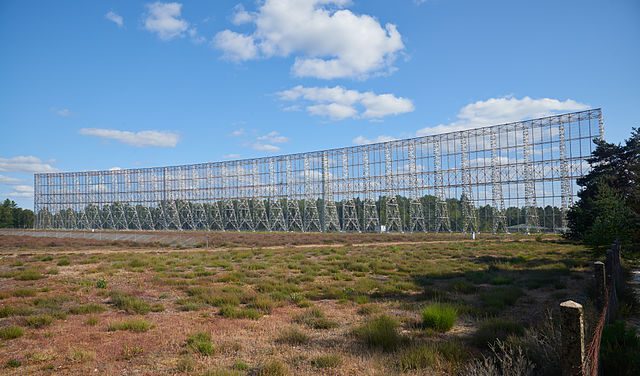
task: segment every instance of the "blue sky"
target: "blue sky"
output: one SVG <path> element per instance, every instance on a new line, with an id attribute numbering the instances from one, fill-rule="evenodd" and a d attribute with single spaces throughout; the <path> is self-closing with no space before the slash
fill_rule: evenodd
<path id="1" fill-rule="evenodd" d="M 632 126 L 640 126 L 640 1 L 580 1 L 328 0 L 188 1 L 171 3 L 126 1 L 6 1 L 0 3 L 0 127 L 0 197 L 9 197 L 25 207 L 32 207 L 33 172 L 161 166 L 308 151 L 473 127 L 595 107 L 603 108 L 607 141 L 619 142 L 628 136 Z"/>

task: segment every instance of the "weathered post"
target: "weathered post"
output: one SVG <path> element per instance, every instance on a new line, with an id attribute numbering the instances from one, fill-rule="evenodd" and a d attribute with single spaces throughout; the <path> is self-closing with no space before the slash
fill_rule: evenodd
<path id="1" fill-rule="evenodd" d="M 605 264 L 599 261 L 594 262 L 594 270 L 595 292 L 595 301 L 598 312 L 601 312 L 605 305 L 606 297 L 606 279 Z"/>
<path id="2" fill-rule="evenodd" d="M 571 300 L 560 303 L 561 328 L 562 342 L 560 358 L 562 363 L 562 376 L 583 376 L 583 367 L 585 356 L 585 343 L 584 332 L 583 309 L 582 305 Z"/>

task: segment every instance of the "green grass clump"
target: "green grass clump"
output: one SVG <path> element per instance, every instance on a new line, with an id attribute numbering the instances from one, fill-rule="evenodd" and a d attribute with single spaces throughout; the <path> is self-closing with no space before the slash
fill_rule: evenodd
<path id="1" fill-rule="evenodd" d="M 108 331 L 128 330 L 134 332 L 145 332 L 152 328 L 153 328 L 153 324 L 146 320 L 142 319 L 129 319 L 131 320 L 126 320 L 109 324 Z"/>
<path id="2" fill-rule="evenodd" d="M 419 346 L 414 346 L 404 350 L 398 354 L 396 362 L 399 369 L 404 372 L 412 370 L 418 370 L 428 368 L 434 366 L 438 361 L 438 353 L 435 347 L 430 345 L 421 345 Z"/>
<path id="3" fill-rule="evenodd" d="M 106 309 L 105 307 L 99 304 L 91 303 L 87 303 L 89 304 L 80 305 L 72 307 L 69 309 L 69 313 L 74 314 L 83 314 L 100 313 L 105 311 Z"/>
<path id="4" fill-rule="evenodd" d="M 631 326 L 625 326 L 625 322 L 620 320 L 605 326 L 602 336 L 601 351 L 601 360 L 605 375 L 615 375 L 628 376 L 640 374 L 640 336 L 637 335 L 635 329 Z"/>
<path id="5" fill-rule="evenodd" d="M 272 299 L 263 296 L 259 296 L 252 302 L 248 304 L 248 307 L 251 308 L 258 310 L 266 314 L 270 314 L 274 308 L 275 304 Z"/>
<path id="6" fill-rule="evenodd" d="M 504 308 L 515 304 L 518 299 L 524 295 L 524 293 L 520 288 L 512 286 L 507 287 L 501 287 L 492 289 L 481 293 L 480 298 L 485 308 L 491 313 L 495 313 Z"/>
<path id="7" fill-rule="evenodd" d="M 240 308 L 232 306 L 222 306 L 220 309 L 220 315 L 227 318 L 238 319 L 249 319 L 256 320 L 263 316 L 259 311 L 251 308 Z"/>
<path id="8" fill-rule="evenodd" d="M 36 290 L 27 288 L 23 288 L 21 289 L 17 289 L 12 292 L 12 295 L 15 297 L 32 297 L 36 295 Z"/>
<path id="9" fill-rule="evenodd" d="M 374 304 L 367 304 L 360 306 L 357 311 L 358 315 L 368 316 L 380 312 L 380 307 Z"/>
<path id="10" fill-rule="evenodd" d="M 89 326 L 93 326 L 97 325 L 99 321 L 97 317 L 93 316 L 91 316 L 86 319 L 85 324 Z"/>
<path id="11" fill-rule="evenodd" d="M 21 337 L 24 333 L 24 331 L 21 327 L 15 326 L 6 326 L 8 327 L 4 327 L 0 328 L 0 339 L 9 340 L 9 339 L 13 339 Z"/>
<path id="12" fill-rule="evenodd" d="M 57 263 L 58 266 L 66 266 L 70 265 L 70 260 L 68 258 L 64 257 L 64 258 L 59 259 Z"/>
<path id="13" fill-rule="evenodd" d="M 423 309 L 422 314 L 423 325 L 427 328 L 430 328 L 440 332 L 447 332 L 453 327 L 458 315 L 457 309 L 453 306 L 449 304 L 436 303 L 428 306 Z"/>
<path id="14" fill-rule="evenodd" d="M 285 376 L 289 374 L 287 367 L 279 360 L 271 360 L 258 368 L 255 372 L 256 376 Z"/>
<path id="15" fill-rule="evenodd" d="M 232 368 L 239 371 L 245 371 L 249 369 L 249 364 L 241 360 L 237 360 L 234 364 Z"/>
<path id="16" fill-rule="evenodd" d="M 472 341 L 477 347 L 485 347 L 493 343 L 497 339 L 503 340 L 512 335 L 519 336 L 524 335 L 525 329 L 523 325 L 519 323 L 505 319 L 496 319 L 498 318 L 488 320 L 482 323 L 476 332 L 473 336 Z"/>
<path id="17" fill-rule="evenodd" d="M 38 280 L 44 278 L 44 277 L 40 272 L 36 270 L 32 270 L 28 269 L 29 270 L 24 270 L 17 273 L 14 277 L 14 279 L 23 281 Z"/>
<path id="18" fill-rule="evenodd" d="M 5 364 L 7 368 L 17 368 L 21 366 L 22 364 L 22 362 L 20 360 L 16 359 L 9 359 Z"/>
<path id="19" fill-rule="evenodd" d="M 194 359 L 190 356 L 183 356 L 178 360 L 176 368 L 180 372 L 191 372 L 195 369 L 196 365 L 196 363 Z"/>
<path id="20" fill-rule="evenodd" d="M 513 281 L 513 279 L 502 275 L 500 275 L 493 277 L 490 281 L 490 283 L 493 285 L 508 285 L 512 283 Z"/>
<path id="21" fill-rule="evenodd" d="M 465 294 L 471 294 L 476 292 L 477 288 L 474 284 L 469 282 L 465 280 L 460 280 L 453 282 L 450 286 L 451 290 L 458 293 Z"/>
<path id="22" fill-rule="evenodd" d="M 314 307 L 297 316 L 293 319 L 296 323 L 305 325 L 313 329 L 330 329 L 338 326 L 337 323 L 328 319 L 323 311 L 317 307 Z"/>
<path id="23" fill-rule="evenodd" d="M 276 342 L 284 344 L 293 345 L 291 346 L 302 345 L 308 343 L 310 339 L 308 335 L 295 327 L 291 327 L 282 331 L 276 340 Z"/>
<path id="24" fill-rule="evenodd" d="M 112 292 L 110 295 L 111 299 L 111 303 L 118 308 L 123 310 L 127 312 L 127 313 L 146 314 L 152 310 L 152 306 L 143 300 L 136 297 L 119 292 Z"/>
<path id="25" fill-rule="evenodd" d="M 26 316 L 30 315 L 33 311 L 31 308 L 23 306 L 12 306 L 6 305 L 1 307 L 0 308 L 0 318 L 3 318 L 13 316 Z"/>
<path id="26" fill-rule="evenodd" d="M 393 351 L 399 347 L 403 340 L 402 336 L 398 333 L 398 323 L 390 317 L 385 315 L 381 315 L 375 319 L 357 328 L 352 333 L 369 347 L 382 349 L 384 351 Z"/>
<path id="27" fill-rule="evenodd" d="M 105 289 L 107 288 L 107 284 L 106 280 L 102 279 L 100 279 L 96 281 L 96 287 L 100 289 Z"/>
<path id="28" fill-rule="evenodd" d="M 74 363 L 81 363 L 94 360 L 96 355 L 94 351 L 84 349 L 76 347 L 70 349 L 68 355 L 68 360 Z"/>
<path id="29" fill-rule="evenodd" d="M 36 315 L 27 317 L 25 321 L 26 321 L 27 326 L 34 328 L 40 328 L 52 324 L 54 320 L 54 317 L 50 315 L 46 314 L 39 314 L 41 315 Z"/>
<path id="30" fill-rule="evenodd" d="M 211 337 L 209 333 L 202 332 L 198 332 L 191 335 L 187 338 L 186 344 L 189 349 L 193 351 L 201 354 L 207 356 L 212 355 L 214 351 L 214 346 L 211 340 Z"/>
<path id="31" fill-rule="evenodd" d="M 135 345 L 130 346 L 125 344 L 122 349 L 121 351 L 121 355 L 122 359 L 126 360 L 130 360 L 144 353 L 144 349 L 142 347 Z"/>
<path id="32" fill-rule="evenodd" d="M 342 360 L 339 355 L 332 354 L 327 355 L 322 355 L 315 358 L 311 360 L 311 365 L 317 368 L 323 369 L 332 368 L 336 368 L 342 364 Z"/>

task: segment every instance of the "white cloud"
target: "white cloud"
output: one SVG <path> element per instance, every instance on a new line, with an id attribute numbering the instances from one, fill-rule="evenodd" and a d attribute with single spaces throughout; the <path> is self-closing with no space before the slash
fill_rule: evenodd
<path id="1" fill-rule="evenodd" d="M 109 167 L 109 171 L 118 171 L 122 170 L 122 168 L 117 166 L 115 166 L 110 168 Z"/>
<path id="2" fill-rule="evenodd" d="M 60 116 L 61 117 L 69 117 L 73 114 L 69 109 L 65 108 L 61 109 L 56 109 L 55 111 L 56 115 Z"/>
<path id="3" fill-rule="evenodd" d="M 395 25 L 387 23 L 383 26 L 371 15 L 358 15 L 344 8 L 350 4 L 351 0 L 265 0 L 255 13 L 249 13 L 242 7 L 235 7 L 232 22 L 236 24 L 252 23 L 256 26 L 252 34 L 241 34 L 228 30 L 221 31 L 214 37 L 214 46 L 223 51 L 225 58 L 236 61 L 250 60 L 260 57 L 268 58 L 276 56 L 285 57 L 294 55 L 295 61 L 292 70 L 294 75 L 302 77 L 314 77 L 324 79 L 347 78 L 365 78 L 371 75 L 392 70 L 396 54 L 404 49 L 402 38 Z"/>
<path id="4" fill-rule="evenodd" d="M 50 164 L 42 161 L 38 158 L 34 156 L 17 156 L 10 158 L 0 158 L 0 171 L 5 172 L 24 172 L 28 173 L 53 172 L 59 171 Z"/>
<path id="5" fill-rule="evenodd" d="M 236 61 L 250 60 L 257 57 L 258 53 L 258 49 L 254 42 L 254 38 L 228 30 L 225 30 L 216 34 L 213 41 L 213 46 L 223 51 L 224 53 L 224 58 L 229 60 Z"/>
<path id="6" fill-rule="evenodd" d="M 198 32 L 197 28 L 193 27 L 192 27 L 188 29 L 188 34 L 192 42 L 196 44 L 201 44 L 205 42 L 206 42 L 206 38 L 200 35 Z"/>
<path id="7" fill-rule="evenodd" d="M 32 186 L 26 185 L 17 185 L 13 187 L 13 191 L 6 194 L 7 196 L 11 197 L 24 198 L 28 198 L 33 197 L 33 194 L 34 190 Z"/>
<path id="8" fill-rule="evenodd" d="M 112 11 L 109 11 L 105 16 L 106 19 L 116 24 L 120 28 L 124 26 L 124 20 L 122 16 Z"/>
<path id="9" fill-rule="evenodd" d="M 297 86 L 291 89 L 276 93 L 281 101 L 303 101 L 308 103 L 306 110 L 312 115 L 328 117 L 334 120 L 339 120 L 350 118 L 378 119 L 388 116 L 411 112 L 415 109 L 411 100 L 389 94 L 376 94 L 372 92 L 362 92 L 346 89 L 340 86 L 332 87 L 309 87 Z"/>
<path id="10" fill-rule="evenodd" d="M 356 145 L 361 145 L 386 142 L 397 140 L 394 137 L 385 135 L 381 135 L 371 139 L 367 138 L 363 136 L 358 136 L 351 141 Z"/>
<path id="11" fill-rule="evenodd" d="M 15 184 L 20 182 L 22 180 L 16 178 L 0 175 L 0 184 Z"/>
<path id="12" fill-rule="evenodd" d="M 167 41 L 178 37 L 182 37 L 189 27 L 189 23 L 181 18 L 181 12 L 182 4 L 174 2 L 170 3 L 154 2 L 156 3 L 147 4 L 147 13 L 144 22 L 145 29 L 153 33 L 157 34 L 160 39 Z"/>
<path id="13" fill-rule="evenodd" d="M 271 153 L 280 151 L 280 147 L 270 144 L 269 144 L 257 142 L 251 145 L 252 148 L 257 151 L 269 152 Z"/>
<path id="14" fill-rule="evenodd" d="M 232 16 L 231 20 L 234 25 L 240 25 L 252 22 L 255 18 L 255 15 L 245 10 L 244 6 L 241 4 L 239 4 L 234 7 L 234 13 Z"/>
<path id="15" fill-rule="evenodd" d="M 98 137 L 108 139 L 112 139 L 132 146 L 141 147 L 151 146 L 156 147 L 175 147 L 181 137 L 176 133 L 163 131 L 154 131 L 154 130 L 134 132 L 110 129 L 88 128 L 82 128 L 79 132 L 81 135 Z"/>
<path id="16" fill-rule="evenodd" d="M 230 135 L 234 137 L 240 137 L 246 134 L 245 130 L 243 128 L 239 128 L 239 129 L 232 131 Z"/>
<path id="17" fill-rule="evenodd" d="M 584 110 L 590 107 L 586 104 L 580 103 L 570 99 L 563 101 L 557 99 L 547 98 L 534 99 L 527 96 L 520 99 L 508 96 L 499 98 L 492 98 L 484 101 L 480 101 L 466 105 L 458 112 L 456 120 L 448 124 L 442 124 L 435 126 L 423 128 L 417 131 L 418 136 L 430 135 L 464 130 L 486 126 L 495 125 L 522 120 L 549 116 L 561 112 L 567 112 Z"/>
<path id="18" fill-rule="evenodd" d="M 225 159 L 237 159 L 241 158 L 241 155 L 239 154 L 234 153 L 230 154 L 227 154 L 222 157 Z"/>
<path id="19" fill-rule="evenodd" d="M 290 140 L 286 137 L 281 135 L 277 131 L 273 131 L 263 136 L 259 136 L 256 140 L 263 141 L 270 143 L 285 143 L 289 141 Z"/>

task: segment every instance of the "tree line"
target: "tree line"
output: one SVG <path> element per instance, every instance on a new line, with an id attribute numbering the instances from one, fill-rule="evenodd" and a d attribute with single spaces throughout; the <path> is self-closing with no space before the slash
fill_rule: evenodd
<path id="1" fill-rule="evenodd" d="M 35 215 L 32 210 L 19 208 L 15 202 L 7 198 L 0 206 L 0 228 L 33 228 Z"/>

